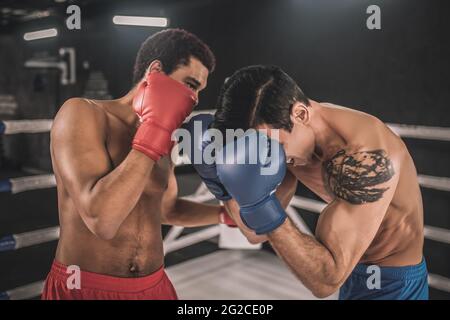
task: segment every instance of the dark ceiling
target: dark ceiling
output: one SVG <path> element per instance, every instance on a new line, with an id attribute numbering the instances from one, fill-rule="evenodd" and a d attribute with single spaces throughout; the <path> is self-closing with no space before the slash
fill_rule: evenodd
<path id="1" fill-rule="evenodd" d="M 116 4 L 132 6 L 141 3 L 141 4 L 164 5 L 164 7 L 199 2 L 199 0 L 153 0 L 149 1 L 139 0 L 124 1 L 114 0 L 18 0 L 0 0 L 0 31 L 6 31 L 18 25 L 32 21 L 41 20 L 47 18 L 59 18 L 66 15 L 66 9 L 70 4 L 75 4 L 83 8 L 89 8 L 93 10 L 100 10 L 104 7 L 109 7 Z"/>
<path id="2" fill-rule="evenodd" d="M 103 1 L 99 0 L 81 0 L 77 1 L 73 0 L 19 0 L 21 1 L 13 0 L 0 0 L 0 27 L 7 27 L 14 26 L 21 23 L 51 17 L 57 17 L 61 15 L 65 12 L 67 6 L 71 4 L 76 4 L 81 6 L 85 6 L 96 2 L 98 3 Z"/>

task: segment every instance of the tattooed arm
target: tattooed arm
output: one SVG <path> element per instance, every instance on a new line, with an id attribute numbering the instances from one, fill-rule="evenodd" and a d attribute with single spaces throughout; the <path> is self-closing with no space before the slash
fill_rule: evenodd
<path id="1" fill-rule="evenodd" d="M 321 214 L 316 228 L 316 238 L 303 234 L 288 220 L 281 226 L 268 235 L 269 240 L 277 253 L 287 264 L 302 282 L 308 288 L 318 297 L 326 297 L 336 291 L 343 283 L 369 246 L 376 234 L 394 194 L 398 180 L 398 175 L 394 170 L 394 166 L 398 170 L 399 164 L 395 161 L 391 160 L 383 150 L 370 151 L 347 154 L 343 151 L 338 152 L 326 165 L 327 177 L 327 184 L 336 197 L 324 210 Z"/>

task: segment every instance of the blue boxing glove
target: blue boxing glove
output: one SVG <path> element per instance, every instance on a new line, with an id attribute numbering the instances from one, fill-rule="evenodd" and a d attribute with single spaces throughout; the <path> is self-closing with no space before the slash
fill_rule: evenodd
<path id="1" fill-rule="evenodd" d="M 285 211 L 276 197 L 275 192 L 277 186 L 281 184 L 286 172 L 286 160 L 284 150 L 278 142 L 259 132 L 251 130 L 233 142 L 228 143 L 225 147 L 217 152 L 216 159 L 218 176 L 227 190 L 240 206 L 240 214 L 244 223 L 258 234 L 266 234 L 279 227 L 285 220 L 287 216 Z"/>
<path id="2" fill-rule="evenodd" d="M 207 130 L 214 119 L 214 116 L 210 114 L 198 114 L 190 119 L 187 123 L 182 126 L 183 128 L 188 130 L 190 134 L 191 146 L 189 157 L 195 169 L 213 195 L 219 200 L 225 201 L 231 199 L 231 197 L 221 182 L 217 174 L 216 166 L 215 162 L 209 163 L 205 163 L 203 155 L 204 151 L 207 146 L 213 143 Z"/>

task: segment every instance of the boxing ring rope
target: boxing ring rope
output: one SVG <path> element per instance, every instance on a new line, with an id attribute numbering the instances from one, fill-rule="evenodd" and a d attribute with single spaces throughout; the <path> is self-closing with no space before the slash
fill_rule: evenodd
<path id="1" fill-rule="evenodd" d="M 429 286 L 435 289 L 440 290 L 446 292 L 450 292 L 450 279 L 447 278 L 439 275 L 433 274 L 429 274 L 428 279 Z"/>
<path id="2" fill-rule="evenodd" d="M 56 226 L 23 233 L 4 236 L 0 240 L 0 252 L 14 250 L 59 239 L 60 226 Z M 203 241 L 211 239 L 220 235 L 220 225 L 215 225 L 185 236 L 180 237 L 185 227 L 173 226 L 164 239 L 164 250 L 166 254 L 197 243 Z M 10 192 L 14 194 L 31 190 L 55 187 L 56 181 L 53 174 L 45 174 L 0 180 L 0 192 Z M 397 124 L 387 124 L 393 131 L 400 136 L 408 138 L 450 141 L 450 128 L 420 126 Z M 0 121 L 0 135 L 6 135 L 22 133 L 37 133 L 48 132 L 51 128 L 53 120 L 47 119 L 39 119 L 37 120 L 16 120 Z M 302 232 L 312 235 L 311 231 L 297 212 L 295 208 L 301 209 L 311 212 L 320 213 L 326 204 L 320 201 L 297 196 L 294 196 L 286 211 L 289 216 Z M 45 281 L 39 281 L 0 293 L 0 299 L 27 299 L 40 295 Z M 450 178 L 424 175 L 417 175 L 421 187 L 444 191 L 450 191 Z M 432 226 L 424 226 L 424 235 L 427 239 L 450 244 L 450 231 L 446 229 Z M 450 279 L 439 275 L 429 274 L 429 286 L 450 293 Z M 195 193 L 182 198 L 200 202 L 204 202 L 216 199 L 202 183 Z M 176 166 L 191 164 L 186 157 L 180 157 L 176 162 Z M 199 113 L 214 113 L 214 110 L 201 110 L 192 112 L 191 117 Z"/>
<path id="3" fill-rule="evenodd" d="M 35 245 L 52 241 L 59 239 L 60 229 L 59 225 L 53 227 L 45 228 L 27 232 L 16 234 L 4 236 L 0 238 L 0 252 L 5 251 L 18 250 L 18 249 Z"/>
<path id="4" fill-rule="evenodd" d="M 0 192 L 10 192 L 14 194 L 26 191 L 33 190 L 51 188 L 56 186 L 56 180 L 54 174 L 46 174 L 44 175 L 36 175 L 14 178 L 0 180 Z"/>
<path id="5" fill-rule="evenodd" d="M 413 125 L 387 123 L 386 125 L 399 136 L 406 138 L 422 139 L 431 140 L 446 141 L 450 141 L 450 128 Z"/>
<path id="6" fill-rule="evenodd" d="M 409 138 L 442 141 L 450 141 L 450 128 L 430 126 L 413 125 L 386 123 L 387 126 L 398 135 L 405 138 Z M 50 131 L 53 120 L 49 119 L 38 119 L 36 120 L 10 120 L 0 121 L 0 134 L 34 133 L 46 132 Z M 193 111 L 187 119 L 187 121 L 194 116 L 201 113 L 205 113 L 214 114 L 214 110 L 212 109 L 205 110 Z"/>
<path id="7" fill-rule="evenodd" d="M 19 300 L 30 299 L 38 296 L 42 293 L 44 286 L 44 281 L 38 281 L 26 285 L 14 288 L 13 289 L 2 292 L 0 292 L 0 300 Z"/>
<path id="8" fill-rule="evenodd" d="M 34 176 L 10 179 L 0 181 L 0 191 L 10 191 L 14 193 L 37 189 L 53 187 L 56 185 L 54 175 L 42 175 L 40 176 Z M 291 201 L 290 205 L 295 207 L 313 212 L 320 213 L 327 204 L 315 200 L 294 196 Z M 450 244 L 450 231 L 447 229 L 425 225 L 424 228 L 425 237 L 428 239 Z M 204 184 L 202 184 L 196 193 L 181 198 L 198 202 L 204 202 L 216 199 L 209 192 Z M 169 232 L 166 239 L 168 241 L 172 241 L 183 232 L 183 227 L 174 226 Z M 302 228 L 307 233 L 309 232 L 302 222 L 295 218 L 294 219 L 297 226 L 303 226 Z M 4 237 L 0 239 L 0 252 L 5 245 L 4 242 L 7 242 L 6 237 Z M 444 190 L 444 188 L 435 188 L 439 190 Z M 448 188 L 448 184 L 444 187 Z M 203 239 L 203 236 L 199 238 Z"/>
<path id="9" fill-rule="evenodd" d="M 437 190 L 450 192 L 450 178 L 444 177 L 438 177 L 426 175 L 420 175 L 419 173 L 418 177 L 418 181 L 421 187 L 433 189 Z"/>
<path id="10" fill-rule="evenodd" d="M 215 237 L 220 235 L 220 225 L 214 225 L 216 226 L 209 227 L 188 235 L 186 235 L 178 239 L 174 239 L 169 241 L 166 237 L 164 240 L 164 253 L 166 254 L 198 243 L 204 241 L 209 240 Z"/>
<path id="11" fill-rule="evenodd" d="M 405 138 L 409 138 L 431 140 L 446 141 L 450 141 L 450 128 L 444 127 L 413 125 L 386 123 L 389 128 L 398 135 Z M 207 113 L 212 114 L 216 113 L 214 109 L 208 109 L 206 110 L 196 110 L 192 112 L 188 119 L 198 114 Z"/>
<path id="12" fill-rule="evenodd" d="M 49 188 L 56 187 L 56 180 L 53 174 L 45 174 L 43 175 L 34 175 L 15 178 L 4 179 L 0 180 L 0 192 L 10 192 L 14 194 L 26 191 Z M 450 178 L 444 177 L 437 177 L 425 175 L 418 175 L 418 180 L 421 187 L 431 189 L 450 192 Z M 181 162 L 176 164 L 176 166 L 186 165 L 190 162 Z"/>
<path id="13" fill-rule="evenodd" d="M 0 121 L 0 134 L 11 135 L 9 134 L 28 133 L 35 133 L 50 132 L 53 120 L 49 119 L 37 119 L 35 120 L 10 120 Z"/>
<path id="14" fill-rule="evenodd" d="M 6 251 L 13 250 L 59 239 L 59 227 L 58 226 L 26 232 L 18 234 L 8 235 L 0 238 L 0 251 Z M 301 219 L 292 214 L 292 207 L 305 210 L 310 212 L 319 213 L 325 208 L 327 204 L 323 202 L 299 196 L 294 196 L 286 210 L 289 215 L 304 233 L 312 234 Z M 444 228 L 424 225 L 424 234 L 426 239 L 437 241 L 444 243 L 450 244 L 450 231 Z M 196 193 L 181 198 L 197 202 L 205 202 L 216 199 L 207 189 L 203 182 Z M 175 240 L 182 232 L 185 227 L 173 226 L 165 238 L 167 245 Z M 210 231 L 206 233 L 202 232 L 198 242 L 209 239 L 218 235 Z M 191 243 L 195 233 L 189 235 L 187 243 Z M 176 249 L 167 249 L 168 253 Z M 211 226 L 211 230 L 218 230 Z M 168 248 L 178 247 L 178 246 L 171 246 Z M 208 239 L 207 235 L 212 235 Z M 204 192 L 205 188 L 208 193 Z"/>

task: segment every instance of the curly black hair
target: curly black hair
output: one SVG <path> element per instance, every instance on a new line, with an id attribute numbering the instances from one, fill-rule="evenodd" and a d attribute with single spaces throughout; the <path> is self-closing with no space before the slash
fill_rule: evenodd
<path id="1" fill-rule="evenodd" d="M 179 29 L 166 29 L 155 34 L 147 38 L 142 44 L 137 54 L 133 75 L 133 84 L 138 83 L 144 75 L 150 63 L 155 60 L 160 60 L 162 64 L 162 69 L 166 74 L 170 74 L 174 71 L 181 65 L 188 65 L 191 56 L 196 58 L 212 73 L 215 67 L 215 56 L 207 45 L 195 35 L 185 30 Z"/>

